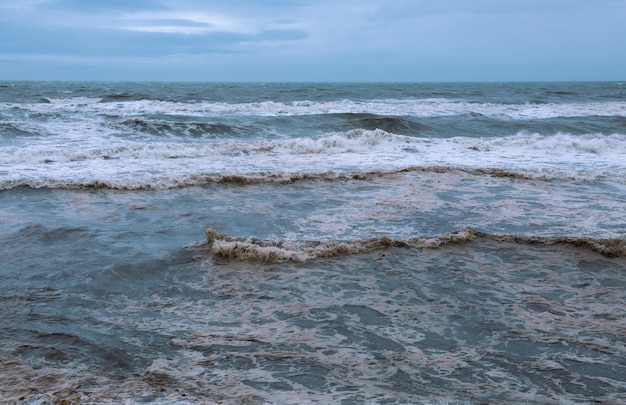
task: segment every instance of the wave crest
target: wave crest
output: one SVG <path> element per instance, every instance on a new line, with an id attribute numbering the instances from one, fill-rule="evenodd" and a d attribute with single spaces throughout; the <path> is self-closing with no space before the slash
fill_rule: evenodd
<path id="1" fill-rule="evenodd" d="M 46 178 L 36 179 L 0 180 L 0 191 L 21 187 L 78 190 L 86 189 L 141 190 L 152 191 L 201 186 L 209 184 L 224 184 L 245 186 L 265 183 L 274 184 L 287 184 L 303 181 L 317 181 L 368 180 L 396 174 L 419 172 L 445 174 L 459 172 L 477 176 L 486 176 L 519 180 L 552 181 L 603 181 L 608 179 L 619 182 L 626 180 L 615 177 L 608 173 L 589 176 L 541 170 L 529 171 L 520 171 L 497 168 L 470 168 L 451 166 L 412 166 L 398 169 L 346 172 L 331 171 L 319 172 L 295 172 L 208 174 L 199 174 L 181 175 L 170 177 L 152 177 L 137 179 L 78 179 L 74 180 Z"/>
<path id="2" fill-rule="evenodd" d="M 153 114 L 199 116 L 205 117 L 234 115 L 271 117 L 336 114 L 372 114 L 388 116 L 409 116 L 426 118 L 477 114 L 481 116 L 509 120 L 546 119 L 561 117 L 582 117 L 586 116 L 619 117 L 626 117 L 626 102 L 622 101 L 580 103 L 509 104 L 497 103 L 484 103 L 453 99 L 391 99 L 311 101 L 305 100 L 287 102 L 265 101 L 242 103 L 208 102 L 210 101 L 179 102 L 141 99 L 143 100 L 125 101 L 123 97 L 118 99 L 102 98 L 77 97 L 73 98 L 43 98 L 43 103 L 27 104 L 9 104 L 17 107 L 39 112 L 70 111 L 92 114 L 109 114 L 123 116 L 130 114 L 148 115 Z"/>
<path id="3" fill-rule="evenodd" d="M 459 171 L 474 175 L 485 175 L 526 180 L 589 181 L 626 182 L 626 170 L 623 157 L 626 152 L 626 134 L 575 136 L 563 133 L 551 136 L 522 134 L 499 138 L 477 138 L 459 137 L 435 140 L 398 135 L 381 130 L 354 129 L 350 131 L 327 133 L 318 137 L 247 141 L 231 139 L 213 142 L 132 142 L 104 143 L 98 140 L 92 145 L 73 144 L 62 148 L 47 142 L 24 146 L 9 146 L 0 149 L 0 190 L 25 185 L 38 188 L 105 188 L 133 190 L 178 188 L 213 183 L 237 183 L 288 182 L 304 179 L 357 179 L 413 171 L 448 172 Z"/>
<path id="4" fill-rule="evenodd" d="M 452 244 L 461 244 L 470 243 L 479 237 L 499 242 L 517 243 L 521 244 L 568 245 L 576 247 L 583 247 L 610 257 L 626 257 L 626 238 L 601 239 L 597 238 L 560 236 L 554 237 L 543 237 L 519 235 L 494 234 L 478 231 L 469 227 L 463 230 L 432 237 L 416 237 L 405 239 L 393 239 L 386 236 L 382 236 L 367 240 L 314 242 L 286 242 L 267 240 L 251 237 L 233 237 L 220 234 L 213 228 L 206 229 L 207 244 L 215 257 L 228 260 L 256 262 L 266 264 L 289 262 L 304 262 L 338 256 L 345 256 L 372 252 L 393 247 L 404 248 L 424 248 L 433 249 Z"/>

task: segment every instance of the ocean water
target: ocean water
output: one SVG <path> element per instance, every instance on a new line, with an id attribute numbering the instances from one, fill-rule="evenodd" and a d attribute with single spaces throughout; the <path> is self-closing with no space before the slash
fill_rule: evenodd
<path id="1" fill-rule="evenodd" d="M 330 403 L 353 404 L 547 404 L 626 403 L 626 83 L 437 83 L 429 84 L 0 82 L 0 398 L 3 403 L 195 404 Z"/>

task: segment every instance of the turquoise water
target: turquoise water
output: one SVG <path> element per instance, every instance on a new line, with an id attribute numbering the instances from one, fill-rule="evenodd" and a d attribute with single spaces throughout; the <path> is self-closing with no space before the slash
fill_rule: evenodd
<path id="1" fill-rule="evenodd" d="M 10 403 L 319 403 L 578 403 L 626 401 L 625 295 L 626 176 L 625 87 L 618 83 L 389 84 L 236 84 L 1 82 L 0 87 L 0 331 L 0 397 Z"/>

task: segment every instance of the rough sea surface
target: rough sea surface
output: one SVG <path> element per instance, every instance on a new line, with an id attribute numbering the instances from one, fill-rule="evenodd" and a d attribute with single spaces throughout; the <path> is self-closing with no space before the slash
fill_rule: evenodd
<path id="1" fill-rule="evenodd" d="M 557 404 L 626 404 L 626 83 L 439 83 L 429 84 L 0 82 L 0 402 L 12 404 L 246 404 Z"/>

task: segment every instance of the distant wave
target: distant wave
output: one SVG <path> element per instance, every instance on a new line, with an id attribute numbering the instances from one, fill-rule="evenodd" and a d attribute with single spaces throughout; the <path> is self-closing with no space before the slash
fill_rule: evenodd
<path id="1" fill-rule="evenodd" d="M 137 117 L 126 119 L 113 125 L 121 130 L 130 130 L 153 135 L 166 135 L 180 137 L 202 137 L 205 135 L 235 135 L 244 131 L 241 128 L 231 125 L 219 123 L 212 123 L 195 121 L 187 122 L 159 120 L 142 118 Z"/>
<path id="2" fill-rule="evenodd" d="M 459 231 L 431 237 L 416 237 L 404 239 L 394 239 L 384 236 L 366 240 L 341 241 L 297 242 L 284 242 L 267 240 L 251 237 L 235 237 L 219 234 L 215 229 L 209 228 L 206 232 L 207 238 L 206 245 L 214 256 L 224 259 L 257 262 L 268 264 L 284 262 L 303 262 L 338 256 L 343 256 L 373 252 L 394 247 L 403 248 L 428 248 L 433 249 L 452 244 L 463 244 L 470 243 L 478 238 L 484 238 L 500 242 L 531 244 L 553 245 L 562 244 L 587 248 L 599 253 L 613 257 L 626 257 L 626 238 L 604 239 L 598 239 L 583 237 L 542 237 L 519 235 L 501 235 L 482 232 L 469 228 Z"/>
<path id="3" fill-rule="evenodd" d="M 379 129 L 391 133 L 404 135 L 415 134 L 419 134 L 430 129 L 428 126 L 411 120 L 399 117 L 364 114 L 366 116 L 358 116 L 362 114 L 349 114 L 349 116 L 356 115 L 347 122 L 357 128 L 372 130 Z"/>
<path id="4" fill-rule="evenodd" d="M 459 137 L 440 139 L 419 138 L 395 134 L 379 129 L 355 129 L 347 131 L 327 133 L 319 136 L 273 140 L 241 140 L 227 139 L 219 141 L 196 143 L 184 142 L 145 142 L 96 140 L 92 148 L 85 145 L 74 147 L 70 144 L 58 149 L 45 143 L 17 148 L 8 147 L 0 148 L 0 164 L 23 163 L 42 163 L 127 158 L 192 158 L 224 155 L 229 156 L 259 154 L 273 154 L 296 155 L 389 152 L 414 153 L 425 150 L 431 155 L 439 153 L 446 155 L 453 153 L 461 153 L 463 157 L 475 158 L 474 152 L 490 152 L 487 156 L 515 153 L 518 157 L 531 156 L 536 152 L 577 152 L 593 155 L 620 156 L 626 153 L 626 134 L 596 134 L 574 135 L 563 133 L 549 135 L 521 133 L 512 136 L 483 138 Z M 185 126 L 187 131 L 223 132 L 237 132 L 238 128 L 226 125 L 206 123 L 179 124 Z M 164 122 L 149 122 L 134 119 L 126 121 L 122 125 L 137 126 L 148 132 L 153 125 L 157 131 L 177 125 Z"/>
<path id="5" fill-rule="evenodd" d="M 613 134 L 609 135 L 599 134 L 592 134 L 574 135 L 566 133 L 558 133 L 551 135 L 544 135 L 536 133 L 525 133 L 523 132 L 515 135 L 503 137 L 483 138 L 455 137 L 450 140 L 463 145 L 470 149 L 484 151 L 513 150 L 518 152 L 529 151 L 552 151 L 556 153 L 571 152 L 584 152 L 594 154 L 600 154 L 604 153 L 615 154 L 626 154 L 626 135 L 620 134 Z"/>
<path id="6" fill-rule="evenodd" d="M 103 99 L 100 100 L 102 101 L 112 101 L 129 100 L 137 96 L 130 93 L 124 92 L 117 92 L 115 93 L 109 93 L 105 95 Z"/>
<path id="7" fill-rule="evenodd" d="M 610 116 L 626 117 L 626 101 L 578 103 L 542 103 L 514 104 L 480 103 L 449 99 L 362 100 L 311 101 L 307 100 L 287 102 L 266 101 L 249 103 L 199 102 L 177 102 L 153 100 L 124 101 L 124 97 L 114 101 L 106 101 L 101 98 L 78 97 L 65 99 L 45 98 L 45 103 L 25 104 L 2 103 L 0 109 L 15 108 L 40 112 L 72 112 L 77 113 L 118 115 L 122 116 L 160 114 L 212 117 L 217 116 L 266 116 L 270 117 L 283 116 L 341 114 L 372 114 L 386 116 L 434 117 L 478 114 L 486 117 L 504 119 L 544 119 L 561 117 Z"/>
<path id="8" fill-rule="evenodd" d="M 351 152 L 366 152 L 380 145 L 381 149 L 402 147 L 411 142 L 420 142 L 411 138 L 393 134 L 380 130 L 367 130 L 357 129 L 343 132 L 334 132 L 311 138 L 298 138 L 279 140 L 264 140 L 240 141 L 229 139 L 217 142 L 192 143 L 186 142 L 146 142 L 120 141 L 113 145 L 105 140 L 98 140 L 98 146 L 72 148 L 71 144 L 58 149 L 45 143 L 19 148 L 0 148 L 0 163 L 47 163 L 126 158 L 161 159 L 184 158 L 192 158 L 225 155 L 230 157 L 240 155 L 279 153 L 287 155 L 322 154 L 333 154 Z M 132 120 L 125 123 L 127 125 L 136 125 L 142 127 L 151 125 L 142 120 Z M 215 129 L 212 123 L 198 128 L 208 130 L 223 128 L 218 124 Z M 222 130 L 236 130 L 232 127 L 227 127 Z"/>
<path id="9" fill-rule="evenodd" d="M 63 107 L 78 106 L 82 106 L 91 104 L 100 103 L 103 99 L 99 97 L 82 97 L 62 98 L 46 97 L 42 97 L 41 102 L 45 104 L 52 104 Z"/>
<path id="10" fill-rule="evenodd" d="M 39 126 L 23 122 L 14 122 L 6 121 L 4 122 L 0 122 L 0 138 L 4 135 L 17 135 L 21 136 L 30 135 L 35 135 L 39 134 Z"/>

